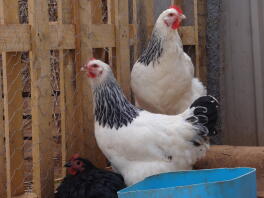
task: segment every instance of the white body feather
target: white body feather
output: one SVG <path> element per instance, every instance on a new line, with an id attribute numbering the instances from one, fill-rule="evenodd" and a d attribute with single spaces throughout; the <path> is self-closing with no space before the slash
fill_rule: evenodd
<path id="1" fill-rule="evenodd" d="M 166 27 L 161 19 L 162 15 L 166 14 L 166 10 L 158 19 L 154 30 L 162 39 L 163 52 L 157 61 L 152 62 L 147 66 L 137 61 L 133 67 L 131 75 L 131 86 L 135 95 L 136 103 L 138 106 L 151 112 L 166 114 L 176 114 L 181 113 L 188 108 L 191 103 L 200 96 L 205 95 L 206 93 L 206 89 L 198 79 L 194 77 L 194 67 L 190 58 L 183 50 L 182 43 L 177 30 L 169 29 Z"/>
<path id="2" fill-rule="evenodd" d="M 139 116 L 130 124 L 127 126 L 122 127 L 117 130 L 115 128 L 111 129 L 108 127 L 101 127 L 96 121 L 95 128 L 95 137 L 100 148 L 110 161 L 114 169 L 123 175 L 124 178 L 127 185 L 131 185 L 151 175 L 166 172 L 191 169 L 196 160 L 205 155 L 205 153 L 209 146 L 206 142 L 202 145 L 197 147 L 190 141 L 197 136 L 197 129 L 185 120 L 185 117 L 191 116 L 191 110 L 187 110 L 186 115 L 169 116 L 165 115 L 155 114 L 145 111 L 141 111 Z"/>

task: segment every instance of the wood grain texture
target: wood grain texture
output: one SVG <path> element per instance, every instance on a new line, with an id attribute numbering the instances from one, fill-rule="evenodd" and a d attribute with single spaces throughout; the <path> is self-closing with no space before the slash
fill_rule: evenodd
<path id="1" fill-rule="evenodd" d="M 207 19 L 207 0 L 201 0 L 203 1 L 199 1 L 197 5 L 197 10 L 198 16 L 197 14 L 198 20 L 198 38 L 199 56 L 199 78 L 204 84 L 205 86 L 207 83 L 207 64 L 206 47 L 206 43 Z"/>
<path id="2" fill-rule="evenodd" d="M 77 93 L 75 69 L 75 50 L 65 50 L 61 49 L 59 52 L 59 57 L 60 79 L 60 101 L 61 119 L 62 153 L 62 175 L 65 176 L 66 174 L 66 170 L 64 167 L 64 165 L 70 158 L 74 153 L 79 153 L 81 149 L 80 148 L 80 143 L 82 140 L 82 130 L 78 122 L 79 118 L 77 114 L 77 109 L 78 107 L 76 93 Z M 73 0 L 58 0 L 58 23 L 63 26 L 73 23 L 74 18 Z M 75 38 L 74 40 L 74 47 L 75 45 Z M 74 30 L 74 36 L 75 34 L 75 28 Z"/>
<path id="3" fill-rule="evenodd" d="M 79 31 L 80 32 L 76 34 L 81 36 L 78 41 L 79 42 L 78 47 L 76 52 L 77 56 L 77 75 L 81 75 L 79 81 L 81 83 L 76 85 L 80 87 L 81 92 L 78 97 L 78 101 L 81 105 L 81 111 L 79 112 L 83 114 L 82 122 L 83 130 L 83 149 L 81 155 L 91 160 L 96 166 L 101 167 L 105 167 L 105 159 L 103 155 L 97 145 L 94 134 L 94 125 L 93 106 L 92 95 L 90 86 L 89 81 L 87 77 L 84 73 L 80 73 L 81 66 L 85 64 L 89 58 L 93 56 L 91 41 L 91 38 L 86 36 L 91 34 L 92 18 L 91 5 L 91 1 L 79 0 L 79 5 L 76 9 L 76 13 L 79 17 L 79 20 L 76 20 Z"/>
<path id="4" fill-rule="evenodd" d="M 264 21 L 263 23 L 264 17 L 263 11 L 264 7 L 264 2 L 262 1 L 250 1 L 251 9 L 251 17 L 252 39 L 253 56 L 254 68 L 254 74 L 253 72 L 254 78 L 255 93 L 256 113 L 256 125 L 257 141 L 258 145 L 264 146 L 264 76 L 263 78 L 264 72 L 263 66 L 264 64 L 264 59 L 263 55 L 264 53 L 264 41 L 263 37 L 264 33 Z"/>
<path id="5" fill-rule="evenodd" d="M 222 6 L 223 13 L 222 15 L 221 21 L 223 21 L 221 31 L 222 29 L 221 37 L 224 40 L 221 42 L 223 53 L 223 81 L 222 81 L 224 101 L 223 102 L 223 129 L 221 135 L 224 144 L 238 145 L 245 146 L 258 145 L 257 128 L 257 120 L 256 109 L 259 108 L 256 104 L 255 92 L 254 61 L 252 51 L 253 53 L 252 44 L 252 33 L 250 12 L 247 12 L 249 5 L 249 0 L 234 1 L 224 0 Z M 245 12 L 240 12 L 244 10 Z"/>
<path id="6" fill-rule="evenodd" d="M 263 194 L 264 190 L 264 147 L 258 147 L 236 146 L 230 146 L 222 145 L 220 146 L 211 146 L 211 147 L 207 153 L 207 155 L 196 163 L 195 168 L 197 169 L 201 169 L 224 168 L 247 167 L 249 167 L 256 168 L 257 178 L 258 191 L 260 195 Z"/>
<path id="7" fill-rule="evenodd" d="M 3 79 L 4 96 L 5 136 L 6 162 L 6 181 L 7 197 L 10 198 L 13 196 L 23 194 L 24 192 L 24 172 L 23 149 L 22 119 L 22 112 L 23 102 L 21 93 L 22 89 L 22 80 L 20 74 L 22 69 L 21 58 L 21 54 L 13 52 L 2 53 Z M 18 2 L 15 0 L 8 1 L 6 0 L 1 0 L 0 5 L 1 13 L 0 11 L 1 24 L 15 24 L 19 23 L 18 14 Z"/>
<path id="8" fill-rule="evenodd" d="M 6 172 L 6 159 L 5 142 L 5 131 L 4 126 L 5 128 L 4 121 L 4 104 L 3 91 L 2 87 L 3 85 L 3 80 L 1 74 L 0 77 L 0 167 L 2 167 L 0 170 L 0 197 L 5 197 L 7 196 L 6 185 L 6 181 L 7 177 Z M 0 59 L 0 72 L 2 69 L 2 62 Z"/>
<path id="9" fill-rule="evenodd" d="M 129 27 L 128 4 L 128 0 L 115 0 L 115 17 L 116 39 L 116 61 L 117 75 L 117 79 L 121 86 L 124 92 L 124 93 L 129 100 L 131 99 L 130 78 L 130 60 L 129 45 L 130 47 L 129 40 Z"/>
<path id="10" fill-rule="evenodd" d="M 134 0 L 133 3 L 133 20 L 136 32 L 135 33 L 134 39 L 135 41 L 134 46 L 135 44 L 135 50 L 134 55 L 136 59 L 138 58 L 146 46 L 152 32 L 154 24 L 154 20 L 153 15 L 154 7 L 153 0 L 147 0 L 143 1 L 139 0 Z"/>
<path id="11" fill-rule="evenodd" d="M 50 79 L 51 71 L 50 63 L 49 38 L 48 9 L 47 1 L 30 0 L 28 1 L 29 9 L 29 22 L 31 25 L 32 51 L 30 51 L 30 63 L 31 85 L 31 94 L 32 116 L 32 139 L 33 167 L 33 180 L 34 184 L 33 189 L 39 198 L 46 198 L 53 197 L 54 189 L 54 174 L 53 157 L 52 116 L 51 85 Z"/>

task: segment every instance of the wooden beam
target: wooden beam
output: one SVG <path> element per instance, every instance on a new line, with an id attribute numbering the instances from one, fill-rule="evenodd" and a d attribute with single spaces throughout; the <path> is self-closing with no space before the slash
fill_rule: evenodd
<path id="1" fill-rule="evenodd" d="M 0 52 L 4 52 L 21 51 L 26 51 L 30 50 L 31 46 L 30 31 L 30 27 L 29 25 L 21 24 L 7 24 L 3 25 L 0 25 Z"/>
<path id="2" fill-rule="evenodd" d="M 80 118 L 77 112 L 78 107 L 76 94 L 78 90 L 77 89 L 75 81 L 76 81 L 75 68 L 75 54 L 74 50 L 59 50 L 59 56 L 60 78 L 60 99 L 61 121 L 62 147 L 62 162 L 63 176 L 67 175 L 66 174 L 66 170 L 63 166 L 68 159 L 75 153 L 81 153 L 80 143 L 84 140 L 82 140 L 82 129 L 79 122 Z M 66 24 L 69 24 L 73 22 L 73 0 L 58 0 L 58 20 L 60 25 L 63 26 Z M 75 45 L 75 39 L 74 41 L 74 47 Z"/>
<path id="3" fill-rule="evenodd" d="M 9 25 L 0 25 L 0 52 L 25 51 L 31 51 L 31 38 L 30 33 L 31 29 L 30 25 L 24 24 L 11 24 Z M 76 37 L 75 26 L 72 24 L 65 24 L 51 23 L 49 27 L 49 39 L 50 37 L 48 48 L 53 50 L 64 49 L 76 49 L 75 42 Z M 116 46 L 115 40 L 116 36 L 115 25 L 113 24 L 93 24 L 89 33 L 88 38 L 89 36 L 90 45 L 94 48 L 103 48 L 107 47 L 112 48 Z M 195 45 L 196 42 L 194 32 L 194 26 L 185 26 L 180 28 L 179 32 L 180 31 L 182 35 L 182 40 L 184 45 Z M 129 45 L 134 45 L 137 40 L 136 33 L 136 25 L 130 23 L 129 27 Z M 149 36 L 152 31 L 153 26 L 149 24 L 147 30 Z"/>
<path id="4" fill-rule="evenodd" d="M 6 181 L 7 197 L 10 198 L 13 196 L 23 194 L 24 192 L 24 170 L 23 147 L 22 122 L 23 102 L 21 93 L 22 91 L 22 80 L 20 74 L 22 69 L 21 58 L 21 53 L 7 52 L 9 53 L 2 53 L 3 65 L 3 77 L 4 99 L 5 133 L 6 161 L 6 173 L 7 177 Z M 14 24 L 19 23 L 18 14 L 18 0 L 0 0 L 1 18 L 0 24 Z"/>
<path id="5" fill-rule="evenodd" d="M 53 197 L 54 191 L 54 182 L 53 149 L 52 126 L 52 117 L 51 84 L 50 80 L 51 70 L 50 62 L 49 39 L 48 8 L 47 1 L 30 0 L 28 1 L 29 9 L 29 22 L 31 25 L 32 50 L 30 54 L 31 93 L 32 117 L 32 138 L 33 166 L 33 191 L 37 194 L 38 198 L 42 198 Z"/>
<path id="6" fill-rule="evenodd" d="M 0 170 L 0 197 L 7 197 L 6 184 L 7 175 L 6 174 L 6 160 L 5 143 L 5 138 L 4 119 L 4 104 L 3 91 L 2 86 L 3 88 L 3 80 L 1 74 L 0 77 L 0 167 L 2 167 Z M 2 62 L 0 58 L 0 71 L 2 71 Z"/>
<path id="7" fill-rule="evenodd" d="M 115 0 L 115 18 L 116 40 L 116 51 L 117 73 L 117 79 L 119 82 L 124 92 L 124 93 L 129 100 L 131 99 L 130 78 L 130 60 L 129 45 L 130 47 L 129 40 L 129 29 L 128 0 Z"/>

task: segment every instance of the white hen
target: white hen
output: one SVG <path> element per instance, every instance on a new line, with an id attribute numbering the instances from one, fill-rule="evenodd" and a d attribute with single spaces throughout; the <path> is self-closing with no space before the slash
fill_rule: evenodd
<path id="1" fill-rule="evenodd" d="M 172 7 L 164 11 L 158 18 L 153 31 L 152 36 L 146 48 L 133 67 L 131 75 L 131 86 L 135 95 L 136 105 L 149 111 L 157 113 L 168 114 L 176 114 L 181 113 L 198 97 L 206 94 L 206 89 L 198 79 L 194 77 L 194 67 L 190 57 L 184 52 L 181 39 L 177 30 L 181 22 L 185 17 L 180 9 L 173 5 Z"/>
<path id="2" fill-rule="evenodd" d="M 89 77 L 93 93 L 95 120 L 95 137 L 100 148 L 111 163 L 114 169 L 118 172 L 122 174 L 127 185 L 133 184 L 151 175 L 166 172 L 181 170 L 191 169 L 193 164 L 201 157 L 203 156 L 208 148 L 208 136 L 215 135 L 214 128 L 217 117 L 217 102 L 213 97 L 207 96 L 201 97 L 192 104 L 192 108 L 188 109 L 182 114 L 171 116 L 151 113 L 133 106 L 124 96 L 113 75 L 111 68 L 105 63 L 99 60 L 91 60 L 82 68 L 87 72 L 87 76 Z"/>

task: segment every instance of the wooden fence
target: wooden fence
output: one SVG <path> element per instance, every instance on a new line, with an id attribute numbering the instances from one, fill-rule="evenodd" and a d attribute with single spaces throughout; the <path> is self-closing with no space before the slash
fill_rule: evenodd
<path id="1" fill-rule="evenodd" d="M 88 58 L 95 57 L 102 58 L 109 62 L 114 68 L 115 73 L 127 97 L 131 99 L 130 82 L 130 70 L 132 61 L 131 54 L 136 58 L 141 51 L 141 41 L 140 37 L 144 31 L 150 33 L 153 27 L 153 0 L 57 0 L 57 19 L 54 23 L 49 21 L 48 4 L 47 0 L 28 0 L 28 24 L 20 24 L 19 13 L 19 0 L 0 0 L 0 51 L 2 55 L 2 75 L 0 83 L 0 111 L 0 126 L 0 197 L 28 197 L 48 198 L 53 196 L 55 172 L 54 157 L 55 148 L 54 137 L 54 130 L 59 138 L 59 149 L 61 156 L 59 167 L 73 154 L 77 152 L 90 159 L 98 166 L 106 167 L 106 160 L 97 147 L 94 137 L 93 126 L 92 100 L 89 85 L 87 78 L 80 73 L 80 68 Z M 200 67 L 204 62 L 204 54 L 205 22 L 203 15 L 198 19 L 198 10 L 204 11 L 204 2 L 198 3 L 194 0 L 194 24 L 190 26 L 185 26 L 180 29 L 184 45 L 195 46 L 196 74 L 205 77 L 204 67 Z M 24 117 L 31 120 L 31 127 L 29 132 L 32 138 L 29 146 L 32 150 L 33 168 L 28 170 L 24 151 L 26 146 L 24 124 Z M 24 68 L 23 57 L 24 52 L 29 52 L 30 88 L 24 94 L 23 87 L 22 72 Z M 58 86 L 57 91 L 52 87 L 51 50 L 57 56 Z M 33 172 L 33 188 L 30 194 L 25 194 L 25 178 L 28 171 Z M 54 97 L 59 98 L 57 106 L 58 111 L 54 110 Z M 144 19 L 148 22 L 144 26 L 140 26 L 139 22 Z M 58 116 L 59 127 L 54 127 L 54 121 Z M 29 109 L 29 115 L 25 116 L 25 108 Z M 66 173 L 60 171 L 60 178 Z M 139 18 L 138 9 L 142 12 Z M 129 16 L 133 16 L 130 24 Z M 174 2 L 181 4 L 180 0 Z"/>

